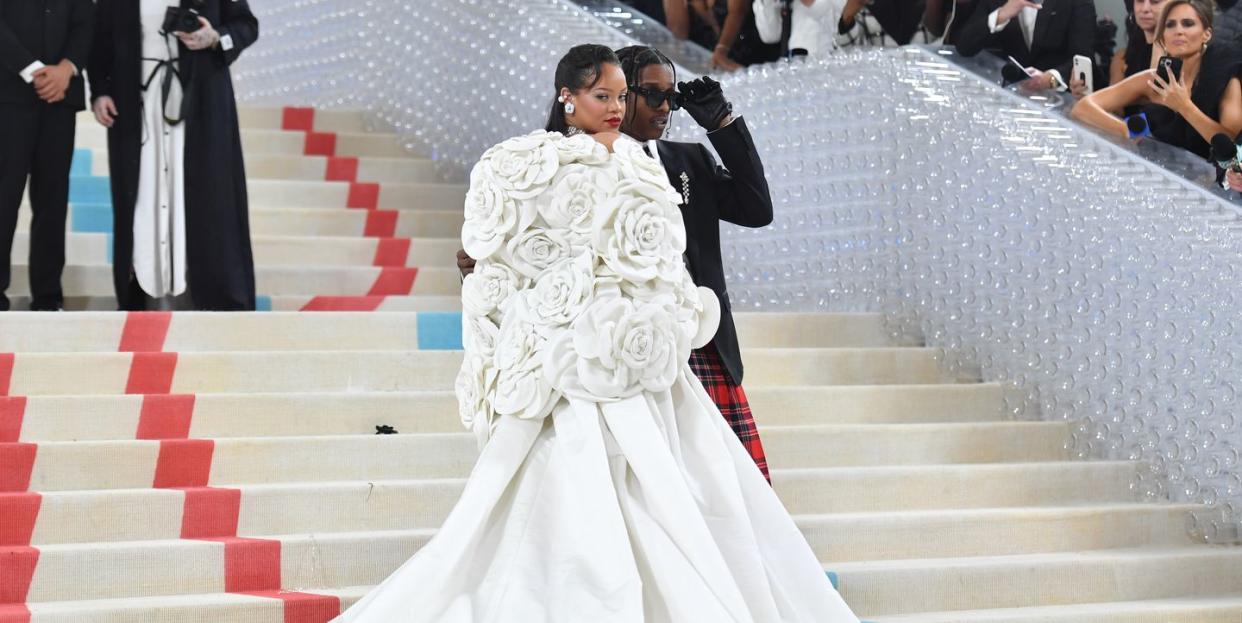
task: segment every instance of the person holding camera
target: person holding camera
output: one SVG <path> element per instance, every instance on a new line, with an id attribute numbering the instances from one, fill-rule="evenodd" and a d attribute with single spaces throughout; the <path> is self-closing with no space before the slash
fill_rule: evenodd
<path id="1" fill-rule="evenodd" d="M 1011 57 L 1022 65 L 1003 72 L 1009 82 L 1022 81 L 1027 89 L 1068 91 L 1074 55 L 1092 58 L 1096 27 L 1096 11 L 1092 0 L 981 0 L 956 38 L 957 51 L 968 58 L 988 47 L 1002 57 Z"/>
<path id="2" fill-rule="evenodd" d="M 113 275 L 119 308 L 128 311 L 172 304 L 172 298 L 188 293 L 193 308 L 203 310 L 253 310 L 255 306 L 254 271 L 248 221 L 247 188 L 237 110 L 228 66 L 258 38 L 258 23 L 245 0 L 98 0 L 96 45 L 88 72 L 96 120 L 107 127 L 114 223 Z"/>
<path id="3" fill-rule="evenodd" d="M 94 6 L 91 0 L 26 0 L 0 3 L 0 311 L 8 310 L 12 244 L 28 177 L 33 218 L 30 233 L 29 278 L 32 311 L 56 311 L 63 307 L 61 280 L 64 265 L 70 170 L 76 129 L 76 112 L 85 108 L 85 93 L 81 72 L 85 70 L 92 43 Z"/>
<path id="4" fill-rule="evenodd" d="M 1157 67 L 1134 74 L 1117 84 L 1096 92 L 1079 101 L 1071 111 L 1074 118 L 1119 137 L 1128 138 L 1130 134 L 1126 123 L 1116 115 L 1128 107 L 1138 105 L 1146 118 L 1151 134 L 1158 140 L 1190 151 L 1205 158 L 1210 157 L 1210 138 L 1219 133 L 1236 137 L 1242 129 L 1242 84 L 1237 76 L 1242 67 L 1232 47 L 1211 44 L 1213 11 L 1198 0 L 1166 0 L 1156 27 L 1154 43 L 1168 53 L 1157 61 Z"/>

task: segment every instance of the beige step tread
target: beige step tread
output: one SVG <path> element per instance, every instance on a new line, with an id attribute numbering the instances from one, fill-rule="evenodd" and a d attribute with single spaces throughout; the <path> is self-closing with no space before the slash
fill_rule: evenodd
<path id="1" fill-rule="evenodd" d="M 1236 623 L 1242 620 L 1242 592 L 1216 597 L 1178 598 L 1034 607 L 925 613 L 900 616 L 888 616 L 871 619 L 872 623 Z"/>
<path id="2" fill-rule="evenodd" d="M 882 314 L 868 313 L 792 313 L 770 312 L 742 312 L 755 319 L 748 326 L 738 328 L 739 343 L 744 347 L 756 343 L 762 343 L 768 346 L 797 347 L 828 345 L 823 343 L 827 338 L 835 347 L 865 347 L 894 345 L 893 340 L 885 328 Z M 735 318 L 744 314 L 735 312 Z"/>
<path id="3" fill-rule="evenodd" d="M 255 208 L 293 208 L 342 210 L 347 208 L 351 185 L 344 182 L 254 179 L 249 179 L 248 184 L 249 202 Z M 467 187 L 457 184 L 433 183 L 385 183 L 379 185 L 378 210 L 416 210 L 462 212 Z"/>
<path id="4" fill-rule="evenodd" d="M 252 236 L 276 235 L 283 236 L 389 237 L 459 239 L 464 216 L 460 210 L 419 210 L 415 209 L 391 210 L 337 209 L 259 206 L 252 203 L 249 214 Z M 29 231 L 31 214 L 27 208 L 18 213 L 18 231 Z"/>
<path id="5" fill-rule="evenodd" d="M 1069 436 L 1068 424 L 1058 422 L 990 422 L 986 423 L 887 424 L 768 426 L 759 428 L 769 465 L 773 468 L 835 467 L 886 465 L 910 465 L 964 463 L 1013 463 L 1063 460 L 1067 458 L 1065 443 Z"/>
<path id="6" fill-rule="evenodd" d="M 289 236 L 261 235 L 252 237 L 252 247 L 256 266 L 264 267 L 302 267 L 373 266 L 380 259 L 385 266 L 417 267 L 421 266 L 456 267 L 455 253 L 461 246 L 460 240 L 447 238 L 420 238 L 398 241 L 396 251 L 403 261 L 394 258 L 378 258 L 377 251 L 391 251 L 393 242 L 371 237 L 345 236 L 336 237 L 320 236 Z M 67 265 L 106 264 L 110 261 L 111 239 L 109 234 L 72 232 L 67 235 L 66 257 Z M 22 263 L 29 255 L 29 234 L 22 232 L 15 236 L 11 258 L 13 263 Z"/>
<path id="7" fill-rule="evenodd" d="M 1127 486 L 1138 471 L 1137 463 L 1126 461 L 1056 461 L 1037 463 L 1013 463 L 777 469 L 772 471 L 774 485 L 790 513 L 815 513 L 984 508 L 1120 503 L 1137 501 Z"/>
<path id="8" fill-rule="evenodd" d="M 371 294 L 383 270 L 380 266 L 337 266 L 300 268 L 259 265 L 255 269 L 257 293 L 265 295 L 290 295 L 307 294 L 327 296 L 359 296 Z M 62 276 L 62 286 L 66 297 L 106 297 L 114 295 L 111 266 L 104 264 L 90 265 L 67 265 Z M 418 268 L 409 294 L 416 295 L 428 294 L 439 295 L 460 294 L 461 275 L 456 268 L 434 266 Z M 23 264 L 13 264 L 13 281 L 9 294 L 18 296 L 28 295 L 28 267 Z"/>
<path id="9" fill-rule="evenodd" d="M 335 156 L 382 157 L 400 158 L 414 156 L 414 153 L 405 149 L 397 135 L 385 133 L 351 132 L 337 132 L 335 142 Z M 247 155 L 260 154 L 300 155 L 306 152 L 307 138 L 304 132 L 273 129 L 263 129 L 241 128 L 242 152 Z M 77 148 L 107 149 L 106 129 L 95 122 L 78 127 L 74 141 Z"/>
<path id="10" fill-rule="evenodd" d="M 754 416 L 759 424 L 866 423 L 894 423 L 995 421 L 1001 419 L 1003 392 L 997 383 L 853 385 L 819 386 L 815 385 L 770 387 L 760 385 L 747 376 L 743 382 Z M 743 361 L 749 366 L 748 352 L 752 349 L 743 347 Z"/>
<path id="11" fill-rule="evenodd" d="M 1215 596 L 1239 591 L 1238 578 L 1242 576 L 1242 547 L 1193 546 L 1189 547 L 1158 547 L 1004 556 L 851 562 L 828 565 L 838 575 L 841 594 L 858 614 L 870 619 L 886 615 L 913 614 L 924 612 L 1037 607 L 1153 599 Z"/>

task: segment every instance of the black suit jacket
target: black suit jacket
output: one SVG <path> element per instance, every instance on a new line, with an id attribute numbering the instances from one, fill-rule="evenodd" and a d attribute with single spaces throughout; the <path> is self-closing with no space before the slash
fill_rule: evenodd
<path id="1" fill-rule="evenodd" d="M 21 78 L 20 72 L 37 60 L 49 66 L 68 58 L 78 69 L 80 74 L 71 80 L 65 99 L 57 104 L 80 110 L 85 108 L 85 91 L 81 74 L 86 71 L 92 44 L 94 3 L 90 0 L 0 0 L 0 103 L 42 103 L 33 87 Z"/>
<path id="2" fill-rule="evenodd" d="M 1012 18 L 1000 32 L 991 34 L 988 24 L 988 16 L 1004 4 L 1006 0 L 981 0 L 957 38 L 957 51 L 965 56 L 973 56 L 983 49 L 989 49 L 1003 56 L 1011 56 L 1026 67 L 1034 67 L 1044 71 L 1056 69 L 1065 81 L 1070 81 L 1073 57 L 1080 54 L 1091 59 L 1096 26 L 1096 14 L 1093 0 L 1044 0 L 1042 9 L 1037 12 L 1030 49 L 1026 44 L 1022 31 L 1019 17 Z"/>
<path id="3" fill-rule="evenodd" d="M 739 385 L 743 380 L 743 367 L 722 265 L 719 226 L 721 220 L 745 227 L 764 227 L 773 221 L 773 208 L 762 164 L 744 120 L 738 117 L 729 125 L 707 135 L 723 161 L 724 167 L 719 166 L 707 148 L 700 144 L 663 141 L 658 142 L 659 156 L 674 189 L 688 199 L 681 207 L 687 233 L 687 257 L 691 274 L 696 284 L 713 290 L 721 301 L 720 325 L 713 341 L 732 380 Z"/>

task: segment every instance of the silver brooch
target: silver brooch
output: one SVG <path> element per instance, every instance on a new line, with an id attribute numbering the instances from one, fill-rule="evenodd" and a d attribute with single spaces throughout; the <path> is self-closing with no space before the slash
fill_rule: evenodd
<path id="1" fill-rule="evenodd" d="M 680 175 L 682 190 L 681 192 L 684 204 L 689 205 L 690 201 L 690 180 L 688 174 L 683 171 Z"/>

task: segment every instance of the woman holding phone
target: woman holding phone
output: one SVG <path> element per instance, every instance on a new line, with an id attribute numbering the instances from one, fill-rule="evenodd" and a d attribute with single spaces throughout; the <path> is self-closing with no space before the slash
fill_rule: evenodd
<path id="1" fill-rule="evenodd" d="M 1130 137 L 1126 124 L 1118 115 L 1127 106 L 1138 105 L 1146 116 L 1151 133 L 1157 140 L 1186 149 L 1205 158 L 1209 157 L 1211 137 L 1220 132 L 1234 138 L 1242 129 L 1242 83 L 1238 80 L 1239 63 L 1227 47 L 1208 45 L 1212 37 L 1212 10 L 1197 0 L 1166 0 L 1155 33 L 1155 43 L 1167 51 L 1154 68 L 1137 73 L 1116 84 L 1084 98 L 1071 110 L 1074 118 L 1123 138 Z"/>

